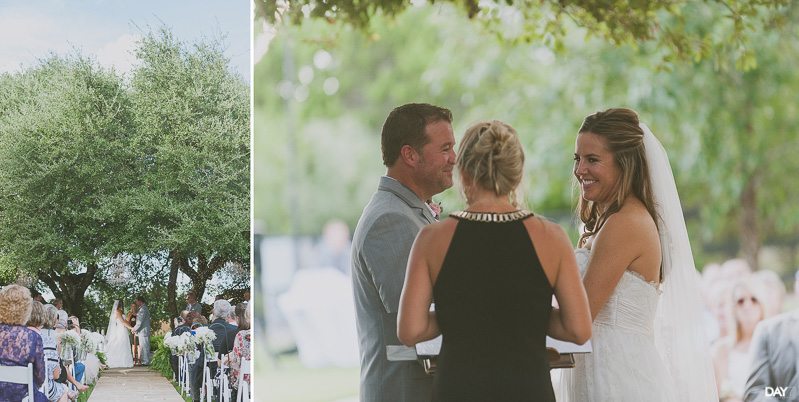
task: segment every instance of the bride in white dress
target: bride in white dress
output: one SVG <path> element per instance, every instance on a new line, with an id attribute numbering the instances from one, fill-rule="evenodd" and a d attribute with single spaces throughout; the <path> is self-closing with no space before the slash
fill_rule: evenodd
<path id="1" fill-rule="evenodd" d="M 574 369 L 561 370 L 559 401 L 689 401 L 704 402 L 717 401 L 713 371 L 701 320 L 701 301 L 699 297 L 697 277 L 675 184 L 665 151 L 646 126 L 639 123 L 637 113 L 628 109 L 610 109 L 586 117 L 576 140 L 574 173 L 580 186 L 581 196 L 578 212 L 585 226 L 577 253 L 593 319 L 592 353 L 577 356 Z"/>
<path id="2" fill-rule="evenodd" d="M 118 300 L 115 302 L 109 317 L 109 322 L 106 337 L 106 349 L 107 365 L 112 368 L 124 368 L 133 367 L 133 360 L 129 335 L 129 329 L 132 327 L 126 322 L 122 313 L 122 307 Z"/>

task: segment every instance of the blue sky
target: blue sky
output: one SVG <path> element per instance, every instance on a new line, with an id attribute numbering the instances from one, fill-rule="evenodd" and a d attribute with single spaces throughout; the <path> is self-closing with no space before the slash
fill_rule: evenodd
<path id="1" fill-rule="evenodd" d="M 138 39 L 151 28 L 155 29 L 163 25 L 168 26 L 179 40 L 190 43 L 209 38 L 218 38 L 224 35 L 225 54 L 231 61 L 232 68 L 245 82 L 250 82 L 250 0 L 138 0 L 134 1 L 108 0 L 0 0 L 0 73 L 18 71 L 36 64 L 37 60 L 45 57 L 51 52 L 64 55 L 74 49 L 79 49 L 82 54 L 95 57 L 103 66 L 114 66 L 117 71 L 127 74 L 136 62 L 132 52 Z"/>

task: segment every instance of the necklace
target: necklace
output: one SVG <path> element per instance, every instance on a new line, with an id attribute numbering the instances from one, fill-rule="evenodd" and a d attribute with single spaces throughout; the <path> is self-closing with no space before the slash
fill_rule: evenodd
<path id="1" fill-rule="evenodd" d="M 522 209 L 515 211 L 502 213 L 486 212 L 457 211 L 450 214 L 452 216 L 471 221 L 496 223 L 499 222 L 509 222 L 519 220 L 527 217 L 533 215 L 533 212 Z"/>

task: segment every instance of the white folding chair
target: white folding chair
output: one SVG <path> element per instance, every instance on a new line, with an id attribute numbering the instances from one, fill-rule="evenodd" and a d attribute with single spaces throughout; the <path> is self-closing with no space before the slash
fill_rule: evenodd
<path id="1" fill-rule="evenodd" d="M 225 355 L 221 354 L 217 354 L 219 364 L 220 382 L 219 380 L 220 398 L 220 402 L 230 402 L 232 394 L 227 373 L 227 366 L 224 359 Z"/>
<path id="2" fill-rule="evenodd" d="M 250 384 L 246 381 L 244 379 L 245 374 L 250 374 L 251 370 L 250 365 L 250 359 L 244 359 L 241 361 L 241 365 L 238 378 L 238 387 L 237 398 L 236 402 L 250 402 L 250 390 L 249 388 Z"/>
<path id="3" fill-rule="evenodd" d="M 215 360 L 209 360 L 207 354 L 202 362 L 203 368 L 203 378 L 202 385 L 200 391 L 201 396 L 200 399 L 201 402 L 208 401 L 212 401 L 213 393 L 213 382 L 210 370 L 208 363 Z"/>
<path id="4" fill-rule="evenodd" d="M 33 366 L 31 362 L 26 366 L 0 366 L 0 381 L 9 383 L 22 384 L 26 384 L 28 387 L 28 396 L 21 401 L 34 401 L 34 389 Z"/>

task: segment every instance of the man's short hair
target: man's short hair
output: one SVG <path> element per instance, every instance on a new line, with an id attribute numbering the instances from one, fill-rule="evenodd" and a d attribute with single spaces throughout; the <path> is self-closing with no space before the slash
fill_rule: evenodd
<path id="1" fill-rule="evenodd" d="M 395 108 L 389 115 L 383 125 L 381 136 L 381 146 L 383 162 L 386 167 L 392 167 L 399 157 L 400 151 L 404 145 L 408 145 L 419 151 L 429 141 L 425 129 L 428 124 L 442 121 L 452 122 L 452 115 L 450 110 L 425 103 L 410 103 Z"/>

